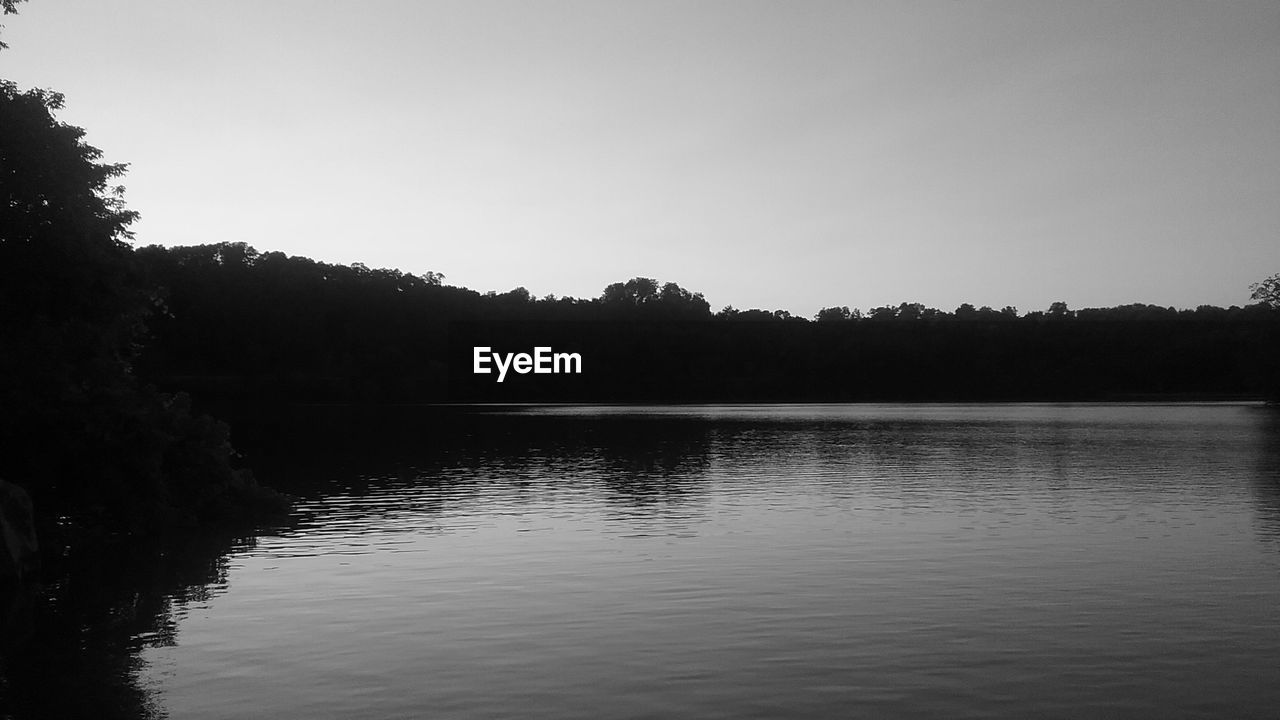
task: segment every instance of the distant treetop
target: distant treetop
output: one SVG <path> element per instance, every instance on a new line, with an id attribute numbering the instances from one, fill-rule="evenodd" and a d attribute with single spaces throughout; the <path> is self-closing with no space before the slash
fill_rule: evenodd
<path id="1" fill-rule="evenodd" d="M 601 305 L 616 314 L 689 319 L 703 319 L 711 317 L 710 305 L 701 293 L 690 292 L 672 281 L 661 285 L 653 278 L 637 277 L 622 283 L 614 283 L 606 287 L 599 299 Z"/>
<path id="2" fill-rule="evenodd" d="M 1258 283 L 1255 283 L 1250 286 L 1251 293 L 1251 299 L 1268 305 L 1274 308 L 1280 308 L 1280 272 Z"/>

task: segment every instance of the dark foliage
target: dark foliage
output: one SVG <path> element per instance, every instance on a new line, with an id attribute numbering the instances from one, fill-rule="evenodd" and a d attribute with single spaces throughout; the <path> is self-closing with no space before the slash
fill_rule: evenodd
<path id="1" fill-rule="evenodd" d="M 1016 310 L 963 305 L 951 314 L 913 302 L 873 309 L 866 314 L 841 306 L 824 309 L 813 324 L 782 311 L 724 309 L 712 316 L 702 295 L 646 277 L 613 284 L 594 300 L 534 298 L 524 289 L 485 295 L 441 284 L 438 276 L 332 265 L 227 243 L 193 248 L 144 248 L 138 253 L 151 284 L 166 292 L 169 313 L 154 324 L 155 338 L 139 364 L 145 374 L 170 387 L 189 387 L 227 414 L 250 415 L 267 404 L 290 402 L 415 403 L 449 401 L 657 402 L 931 400 L 1098 400 L 1136 398 L 1258 397 L 1275 392 L 1278 312 L 1264 305 L 1184 310 L 1137 304 L 1101 309 L 1070 310 L 1064 302 L 1020 316 Z M 471 350 L 484 345 L 498 352 L 528 352 L 538 345 L 582 354 L 583 375 L 514 375 L 503 383 L 471 372 Z"/>
<path id="2" fill-rule="evenodd" d="M 27 0 L 0 0 L 0 6 L 3 10 L 3 15 L 17 14 L 17 5 Z M 7 49 L 9 46 L 0 40 L 0 50 Z M 2 29 L 4 25 L 0 25 L 0 29 Z"/>
<path id="3" fill-rule="evenodd" d="M 1276 274 L 1271 276 L 1265 280 L 1250 286 L 1251 293 L 1251 299 L 1269 306 L 1273 308 L 1280 308 L 1280 274 Z"/>
<path id="4" fill-rule="evenodd" d="M 63 105 L 59 94 L 38 90 L 19 92 L 13 83 L 0 82 L 0 281 L 0 433 L 6 451 L 0 457 L 0 475 L 27 488 L 40 512 L 74 517 L 80 522 L 114 530 L 133 530 L 218 516 L 241 504 L 264 498 L 247 472 L 234 469 L 226 428 L 209 418 L 191 414 L 186 397 L 164 395 L 142 386 L 131 373 L 146 319 L 156 299 L 138 274 L 127 228 L 138 216 L 121 202 L 122 188 L 111 184 L 124 172 L 124 165 L 100 163 L 101 152 L 83 142 L 84 131 L 57 121 L 53 113 Z"/>

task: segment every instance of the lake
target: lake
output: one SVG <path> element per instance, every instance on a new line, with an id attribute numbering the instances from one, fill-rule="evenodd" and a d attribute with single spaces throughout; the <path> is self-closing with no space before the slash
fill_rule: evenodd
<path id="1" fill-rule="evenodd" d="M 301 494 L 294 524 L 230 543 L 206 563 L 210 573 L 157 599 L 160 622 L 127 632 L 119 674 L 139 696 L 138 713 L 176 718 L 702 718 L 867 717 L 884 718 L 1255 717 L 1280 713 L 1280 413 L 1256 403 L 1088 405 L 863 405 L 612 407 L 545 406 L 457 409 L 418 424 L 413 409 L 401 410 L 393 429 L 356 427 L 308 452 L 277 453 L 259 474 Z"/>

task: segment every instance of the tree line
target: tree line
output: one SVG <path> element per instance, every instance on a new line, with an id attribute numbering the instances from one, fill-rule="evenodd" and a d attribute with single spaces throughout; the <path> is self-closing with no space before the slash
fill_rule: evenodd
<path id="1" fill-rule="evenodd" d="M 488 401 L 689 402 L 963 400 L 1111 400 L 1141 397 L 1262 397 L 1275 392 L 1274 365 L 1280 311 L 1265 301 L 1243 307 L 1180 309 L 1141 304 L 1071 310 L 1062 302 L 1028 313 L 962 305 L 951 313 L 909 302 L 860 312 L 843 307 L 822 309 L 813 321 L 782 311 L 724 309 L 713 314 L 703 294 L 644 276 L 608 285 L 597 298 L 534 297 L 522 287 L 500 294 L 444 285 L 442 275 L 329 264 L 276 252 L 261 253 L 240 242 L 181 248 L 145 247 L 135 253 L 148 286 L 157 289 L 163 310 L 150 324 L 152 336 L 139 361 L 140 372 L 164 386 L 194 388 L 224 411 L 282 402 L 405 403 Z M 581 353 L 587 368 L 582 377 L 527 377 L 498 385 L 471 372 L 469 351 L 479 345 L 515 352 L 543 345 Z"/>

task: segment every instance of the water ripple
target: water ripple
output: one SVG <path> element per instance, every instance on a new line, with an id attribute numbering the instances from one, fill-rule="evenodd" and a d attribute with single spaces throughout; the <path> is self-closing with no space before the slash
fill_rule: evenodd
<path id="1" fill-rule="evenodd" d="M 515 415 L 539 423 L 540 439 L 516 448 L 446 451 L 406 475 L 353 473 L 343 488 L 301 502 L 295 526 L 234 555 L 226 591 L 204 604 L 189 603 L 160 685 L 171 714 L 186 718 L 261 715 L 276 717 L 638 717 L 917 716 L 921 717 L 1256 716 L 1280 706 L 1280 608 L 1280 522 L 1276 438 L 1252 408 L 1237 406 L 786 406 L 687 408 L 530 408 Z M 544 430 L 556 422 L 570 423 L 577 435 Z"/>

